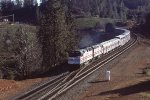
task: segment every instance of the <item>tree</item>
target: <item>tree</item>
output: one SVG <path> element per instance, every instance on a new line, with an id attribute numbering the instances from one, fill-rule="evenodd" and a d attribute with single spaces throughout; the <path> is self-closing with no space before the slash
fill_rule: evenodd
<path id="1" fill-rule="evenodd" d="M 32 6 L 34 4 L 34 0 L 24 0 L 24 7 Z"/>
<path id="2" fill-rule="evenodd" d="M 113 24 L 111 23 L 107 23 L 105 27 L 105 32 L 108 33 L 114 33 L 115 32 L 115 28 Z"/>
<path id="3" fill-rule="evenodd" d="M 105 27 L 103 23 L 97 22 L 95 26 L 95 29 L 102 30 L 100 31 L 104 30 L 104 26 Z"/>
<path id="4" fill-rule="evenodd" d="M 146 19 L 146 23 L 145 21 L 144 28 L 146 29 L 143 29 L 149 33 L 150 31 L 150 12 L 148 15 L 147 13 Z"/>
<path id="5" fill-rule="evenodd" d="M 0 17 L 3 17 L 2 16 L 2 11 L 0 9 Z M 1 21 L 1 18 L 0 19 Z"/>
<path id="6" fill-rule="evenodd" d="M 16 0 L 16 9 L 18 9 L 22 7 L 22 1 L 18 0 Z"/>
<path id="7" fill-rule="evenodd" d="M 61 0 L 49 0 L 47 3 L 46 8 L 43 15 L 41 20 L 39 34 L 38 33 L 39 40 L 42 46 L 43 62 L 43 71 L 47 70 L 51 67 L 53 67 L 65 61 L 66 61 L 67 57 L 67 53 L 69 49 L 69 47 L 67 47 L 70 43 L 69 38 L 70 40 L 70 32 L 68 31 L 70 28 L 68 29 L 67 27 L 65 13 L 61 3 Z"/>
<path id="8" fill-rule="evenodd" d="M 5 1 L 1 2 L 1 6 L 2 14 L 5 15 L 11 14 L 14 9 L 14 3 L 10 1 L 4 2 Z"/>
<path id="9" fill-rule="evenodd" d="M 28 65 L 27 67 L 27 35 L 24 31 L 22 27 L 18 28 L 18 30 L 16 32 L 16 42 L 15 40 L 16 44 L 15 42 L 16 46 L 14 50 L 15 52 L 18 56 L 18 61 L 20 73 L 22 73 L 22 76 L 26 76 L 29 71 L 27 69 Z"/>
<path id="10" fill-rule="evenodd" d="M 78 45 L 77 45 L 79 42 L 79 38 L 75 32 L 76 28 L 75 30 L 76 26 L 75 25 L 74 18 L 72 16 L 72 8 L 73 10 L 72 6 L 73 8 L 72 4 L 73 5 L 71 1 L 68 1 L 66 6 L 68 7 L 67 11 L 66 12 L 66 20 L 67 28 L 69 31 L 70 32 L 66 35 L 68 36 L 67 42 L 66 46 L 67 44 L 67 52 L 69 52 L 75 49 L 75 47 L 76 49 Z"/>

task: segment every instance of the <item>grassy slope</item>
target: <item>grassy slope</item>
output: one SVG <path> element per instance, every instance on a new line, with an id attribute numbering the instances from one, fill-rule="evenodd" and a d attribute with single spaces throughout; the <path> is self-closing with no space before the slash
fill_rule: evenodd
<path id="1" fill-rule="evenodd" d="M 104 18 L 92 17 L 89 17 L 85 18 L 79 18 L 75 20 L 75 23 L 78 29 L 90 28 L 95 26 L 97 22 L 99 22 L 103 24 L 110 22 L 113 22 L 113 20 L 109 18 Z"/>
<path id="2" fill-rule="evenodd" d="M 0 25 L 0 44 L 1 44 L 0 48 L 1 46 L 0 51 L 4 51 L 2 50 L 5 45 L 5 43 L 4 45 L 5 39 L 7 36 L 11 38 L 10 39 L 12 43 L 13 45 L 13 43 L 16 39 L 17 37 L 16 36 L 16 32 L 19 31 L 17 30 L 22 28 L 23 30 L 23 32 L 27 33 L 28 40 L 31 41 L 32 41 L 32 39 L 36 32 L 37 31 L 35 26 L 28 25 L 24 24 L 13 24 L 15 25 L 8 24 L 4 24 Z"/>
<path id="3" fill-rule="evenodd" d="M 113 20 L 109 18 L 105 18 L 91 17 L 88 17 L 84 18 L 79 18 L 75 19 L 75 25 L 76 25 L 78 29 L 90 28 L 95 26 L 97 22 L 101 22 L 99 23 L 104 24 L 109 22 L 113 22 Z M 29 29 L 31 33 L 34 33 L 36 29 L 36 27 L 34 26 L 23 24 L 17 24 L 13 25 L 8 24 L 4 25 L 0 25 L 0 28 L 4 28 L 12 30 L 11 32 L 16 31 L 17 28 L 21 26 L 22 27 L 26 29 Z"/>
<path id="4" fill-rule="evenodd" d="M 29 25 L 25 24 L 2 24 L 1 26 L 0 24 L 0 28 L 2 28 L 14 30 L 19 29 L 17 28 L 22 27 L 26 29 L 30 29 L 31 32 L 35 32 L 36 27 L 34 26 Z"/>

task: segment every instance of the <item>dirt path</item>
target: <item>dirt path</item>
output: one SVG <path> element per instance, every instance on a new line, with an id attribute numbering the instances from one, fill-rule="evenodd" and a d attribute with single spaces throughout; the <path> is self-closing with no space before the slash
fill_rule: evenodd
<path id="1" fill-rule="evenodd" d="M 149 62 L 150 64 L 150 45 L 145 44 L 141 44 L 130 52 L 117 63 L 109 66 L 110 67 L 111 75 L 111 81 L 107 82 L 105 80 L 105 74 L 100 69 L 100 73 L 103 73 L 97 78 L 98 79 L 91 82 L 91 86 L 87 89 L 86 89 L 84 93 L 80 94 L 80 96 L 75 100 L 103 100 L 107 99 L 120 100 L 150 100 L 150 98 L 142 96 L 141 93 L 150 92 L 150 77 L 146 76 L 142 74 L 142 70 Z"/>
<path id="2" fill-rule="evenodd" d="M 30 88 L 31 86 L 35 84 L 44 80 L 46 79 L 38 78 L 36 79 L 31 79 L 20 81 L 8 80 L 0 79 L 0 100 L 6 100 L 16 94 L 18 94 L 18 93 Z"/>

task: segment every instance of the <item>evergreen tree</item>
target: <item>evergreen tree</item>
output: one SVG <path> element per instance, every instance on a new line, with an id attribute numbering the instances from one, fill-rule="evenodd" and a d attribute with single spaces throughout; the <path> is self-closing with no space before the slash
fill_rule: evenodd
<path id="1" fill-rule="evenodd" d="M 16 9 L 23 7 L 22 6 L 22 1 L 18 0 L 16 0 Z"/>
<path id="2" fill-rule="evenodd" d="M 66 15 L 66 20 L 67 28 L 69 31 L 68 35 L 67 33 L 67 39 L 68 37 L 67 41 L 68 41 L 66 45 L 67 45 L 67 52 L 69 52 L 75 49 L 75 47 L 76 49 L 78 45 L 77 45 L 79 41 L 79 39 L 76 33 L 75 32 L 76 29 L 74 28 L 76 27 L 74 23 L 75 23 L 74 20 L 73 16 L 72 18 L 72 13 L 71 13 L 73 5 L 71 1 L 68 1 L 67 6 L 68 10 L 67 8 Z"/>
<path id="3" fill-rule="evenodd" d="M 67 59 L 67 53 L 70 48 L 69 49 L 70 40 L 69 42 L 70 36 L 70 32 L 68 31 L 66 22 L 65 13 L 61 3 L 61 0 L 49 0 L 47 3 L 43 18 L 42 16 L 42 19 L 38 36 L 39 36 L 39 39 L 42 45 L 43 63 L 43 70 L 46 70 L 59 64 L 63 62 Z"/>
<path id="4" fill-rule="evenodd" d="M 24 0 L 24 7 L 32 6 L 34 4 L 34 0 Z"/>
<path id="5" fill-rule="evenodd" d="M 1 1 L 1 6 L 2 14 L 5 15 L 9 15 L 11 12 L 12 14 L 12 12 L 14 9 L 14 3 L 10 1 L 3 1 L 2 3 Z"/>
<path id="6" fill-rule="evenodd" d="M 148 15 L 147 13 L 145 25 L 145 30 L 148 32 L 150 32 L 150 12 Z M 149 34 L 149 36 L 150 36 L 150 35 Z"/>
<path id="7" fill-rule="evenodd" d="M 113 24 L 111 23 L 107 23 L 105 27 L 105 32 L 108 33 L 115 33 L 115 28 Z"/>

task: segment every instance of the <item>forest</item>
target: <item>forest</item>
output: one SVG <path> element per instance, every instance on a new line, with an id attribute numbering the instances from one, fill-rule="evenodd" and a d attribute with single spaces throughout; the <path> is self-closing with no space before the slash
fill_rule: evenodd
<path id="1" fill-rule="evenodd" d="M 11 25 L 5 26 L 5 32 L 1 29 L 3 28 L 1 25 L 0 44 L 1 42 L 0 51 L 1 58 L 0 69 L 0 78 L 5 78 L 12 79 L 26 78 L 31 76 L 35 76 L 38 74 L 42 74 L 47 72 L 57 66 L 61 64 L 66 64 L 68 55 L 69 51 L 70 52 L 78 47 L 79 38 L 76 33 L 78 32 L 75 24 L 75 20 L 79 19 L 79 22 L 84 20 L 80 18 L 84 18 L 88 21 L 89 18 L 93 18 L 92 20 L 94 21 L 98 19 L 101 22 L 99 19 L 107 18 L 115 20 L 119 20 L 122 22 L 126 22 L 127 20 L 131 20 L 136 22 L 139 24 L 137 28 L 136 26 L 133 31 L 137 30 L 147 36 L 149 36 L 150 18 L 150 1 L 148 0 L 88 0 L 51 0 L 47 1 L 43 0 L 43 2 L 40 6 L 32 0 L 28 0 L 22 4 L 19 0 L 15 0 L 18 2 L 15 4 L 9 1 L 1 2 L 0 15 L 0 22 L 4 18 L 2 17 L 14 14 L 14 19 L 17 24 L 16 26 Z M 99 22 L 95 28 L 104 27 Z M 12 17 L 7 17 L 11 23 L 12 19 L 13 21 Z M 143 28 L 146 31 L 142 32 Z M 31 24 L 33 26 L 27 26 Z M 9 68 L 9 70 L 6 69 Z"/>
<path id="2" fill-rule="evenodd" d="M 70 0 L 61 0 L 62 4 L 67 11 L 67 7 L 65 6 L 70 6 L 71 11 L 74 17 L 81 17 L 94 16 L 98 16 L 102 18 L 108 18 L 120 19 L 124 21 L 128 19 L 131 19 L 136 20 L 140 22 L 143 22 L 145 16 L 150 10 L 150 1 L 148 0 Z M 15 14 L 15 20 L 20 22 L 31 23 L 37 24 L 37 21 L 42 14 L 42 11 L 44 11 L 44 5 L 46 4 L 46 0 L 45 1 L 44 3 L 44 0 L 40 7 L 36 4 L 37 3 L 32 1 L 34 0 L 25 0 L 24 4 L 22 4 L 17 0 L 17 4 L 15 4 L 12 2 L 1 2 L 1 8 L 0 15 L 4 15 L 2 16 L 8 15 Z"/>

